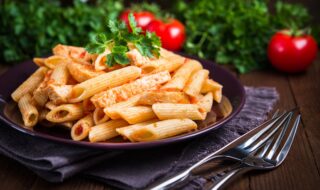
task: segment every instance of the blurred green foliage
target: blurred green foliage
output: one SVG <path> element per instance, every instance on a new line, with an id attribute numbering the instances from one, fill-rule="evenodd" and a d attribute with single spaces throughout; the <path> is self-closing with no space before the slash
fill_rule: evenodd
<path id="1" fill-rule="evenodd" d="M 275 10 L 272 15 L 269 9 L 268 0 L 195 0 L 191 1 L 177 0 L 172 0 L 165 10 L 153 3 L 132 3 L 130 8 L 134 11 L 147 10 L 154 12 L 159 17 L 165 18 L 168 13 L 173 15 L 186 24 L 187 38 L 184 49 L 187 53 L 214 60 L 221 64 L 232 64 L 241 74 L 267 65 L 267 58 L 266 51 L 269 40 L 274 33 L 279 30 L 292 27 L 303 29 L 310 25 L 310 16 L 305 7 L 299 5 L 286 3 L 279 1 L 274 6 Z M 61 5 L 59 0 L 27 0 L 23 1 L 13 0 L 3 0 L 0 9 L 0 63 L 10 63 L 28 59 L 34 56 L 42 56 L 50 53 L 52 47 L 57 43 L 84 46 L 94 34 L 102 31 L 107 19 L 116 19 L 124 7 L 122 0 L 92 0 L 90 4 L 84 2 L 80 0 L 69 0 L 74 3 L 67 6 Z M 313 26 L 312 30 L 315 37 L 320 41 L 320 26 Z"/>
<path id="2" fill-rule="evenodd" d="M 279 1 L 275 5 L 275 13 L 271 14 L 268 8 L 268 1 L 264 0 L 235 0 L 231 1 L 221 0 L 198 0 L 188 4 L 184 1 L 177 0 L 174 11 L 178 17 L 185 22 L 187 30 L 188 39 L 185 45 L 185 51 L 189 53 L 198 55 L 199 57 L 212 59 L 221 64 L 233 64 L 240 73 L 244 73 L 267 65 L 267 58 L 266 51 L 268 43 L 271 37 L 277 30 L 287 28 L 294 25 L 299 28 L 304 27 L 309 22 L 310 17 L 306 9 L 302 6 L 285 3 Z"/>
<path id="3" fill-rule="evenodd" d="M 27 59 L 33 56 L 43 56 L 50 53 L 52 47 L 59 43 L 83 46 L 89 41 L 90 36 L 92 36 L 97 32 L 102 32 L 108 18 L 115 19 L 123 8 L 123 4 L 121 0 L 98 0 L 92 4 L 88 4 L 78 0 L 74 0 L 72 5 L 62 6 L 58 0 L 28 0 L 22 1 L 4 0 L 0 6 L 0 50 L 0 59 L 1 63 L 8 63 L 15 62 Z"/>

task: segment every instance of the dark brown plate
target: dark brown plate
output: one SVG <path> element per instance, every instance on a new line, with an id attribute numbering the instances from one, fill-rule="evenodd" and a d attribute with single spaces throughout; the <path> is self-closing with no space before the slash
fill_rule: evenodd
<path id="1" fill-rule="evenodd" d="M 60 128 L 47 128 L 36 125 L 33 131 L 23 128 L 23 125 L 20 113 L 15 102 L 11 99 L 10 95 L 32 72 L 36 70 L 37 66 L 30 61 L 22 63 L 13 67 L 0 77 L 0 119 L 16 130 L 34 136 L 62 143 L 87 147 L 103 149 L 137 149 L 153 147 L 163 145 L 167 145 L 173 143 L 185 141 L 196 137 L 217 129 L 227 122 L 237 114 L 239 113 L 245 101 L 245 92 L 243 87 L 240 83 L 231 73 L 210 61 L 202 60 L 198 58 L 191 57 L 198 60 L 202 63 L 204 67 L 210 71 L 210 77 L 217 81 L 223 85 L 223 94 L 231 101 L 233 108 L 232 113 L 227 117 L 222 119 L 217 122 L 210 121 L 210 112 L 208 115 L 207 119 L 198 123 L 200 128 L 196 131 L 185 134 L 165 139 L 149 142 L 141 142 L 135 143 L 118 141 L 120 139 L 114 139 L 111 141 L 100 143 L 92 143 L 84 141 L 73 141 L 70 137 L 69 132 Z"/>

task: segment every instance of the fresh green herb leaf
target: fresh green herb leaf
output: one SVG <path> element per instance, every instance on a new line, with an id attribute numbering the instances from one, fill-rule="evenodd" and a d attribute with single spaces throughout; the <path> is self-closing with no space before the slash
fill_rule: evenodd
<path id="1" fill-rule="evenodd" d="M 129 50 L 128 43 L 133 44 L 143 56 L 150 57 L 159 56 L 159 53 L 161 45 L 160 39 L 153 33 L 147 32 L 146 35 L 141 34 L 141 28 L 137 27 L 136 22 L 132 13 L 129 13 L 129 22 L 132 30 L 131 34 L 128 30 L 126 26 L 118 21 L 114 20 L 110 20 L 108 23 L 108 29 L 105 33 L 97 34 L 95 38 L 85 47 L 89 53 L 97 53 L 99 54 L 105 51 L 107 48 L 111 50 L 111 53 L 107 55 L 106 63 L 110 68 L 116 64 L 126 65 L 130 63 L 130 61 L 126 54 Z"/>
<path id="2" fill-rule="evenodd" d="M 129 14 L 128 18 L 130 27 L 131 27 L 133 35 L 134 34 L 138 34 L 142 32 L 140 31 L 142 31 L 140 27 L 137 27 L 137 24 L 134 17 L 132 13 L 130 14 Z"/>
<path id="3" fill-rule="evenodd" d="M 130 61 L 126 55 L 127 54 L 121 53 L 113 53 L 115 62 L 116 62 L 122 65 L 126 65 L 130 63 Z"/>

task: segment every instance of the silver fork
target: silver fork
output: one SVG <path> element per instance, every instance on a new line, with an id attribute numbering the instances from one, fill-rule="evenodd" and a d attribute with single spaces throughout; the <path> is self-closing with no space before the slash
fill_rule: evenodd
<path id="1" fill-rule="evenodd" d="M 261 130 L 241 144 L 228 150 L 224 152 L 218 152 L 220 153 L 215 152 L 207 156 L 190 167 L 182 172 L 159 183 L 151 185 L 153 186 L 149 188 L 153 190 L 158 190 L 167 189 L 184 180 L 188 178 L 191 172 L 196 168 L 208 162 L 218 158 L 226 158 L 238 161 L 240 161 L 254 151 L 260 148 L 266 140 L 252 146 L 251 145 L 255 143 L 261 136 L 269 132 L 268 136 L 272 136 L 280 127 L 285 121 L 287 119 L 292 115 L 295 109 L 291 110 L 293 111 L 286 112 L 282 114 L 278 115 L 278 111 L 273 115 L 272 119 L 269 120 L 262 124 L 257 128 L 264 126 Z M 267 131 L 274 126 L 275 124 L 276 126 L 271 132 Z"/>
<path id="2" fill-rule="evenodd" d="M 280 133 L 276 139 L 272 136 L 267 135 L 263 140 L 266 142 L 261 146 L 261 148 L 251 153 L 246 157 L 242 159 L 240 164 L 229 171 L 222 176 L 219 180 L 215 182 L 214 187 L 213 185 L 212 190 L 217 190 L 227 185 L 229 181 L 233 179 L 237 176 L 251 170 L 270 170 L 275 168 L 279 166 L 283 162 L 287 155 L 290 149 L 292 144 L 299 125 L 300 119 L 300 113 L 296 118 L 294 122 L 293 126 L 285 142 L 284 141 L 284 137 L 291 121 L 292 115 L 286 120 L 285 124 L 282 128 Z M 284 143 L 280 151 L 276 154 L 275 154 L 279 149 L 282 142 Z M 273 144 L 272 148 L 269 147 Z"/>

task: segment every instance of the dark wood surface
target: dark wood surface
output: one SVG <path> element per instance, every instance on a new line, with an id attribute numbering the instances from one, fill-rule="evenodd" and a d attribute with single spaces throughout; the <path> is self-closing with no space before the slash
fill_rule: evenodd
<path id="1" fill-rule="evenodd" d="M 302 116 L 302 124 L 301 124 L 291 150 L 285 162 L 278 168 L 274 170 L 266 172 L 252 172 L 245 174 L 226 188 L 232 190 L 263 190 L 278 189 L 284 190 L 305 189 L 303 190 L 319 189 L 320 185 L 320 102 L 319 98 L 320 94 L 320 56 L 315 63 L 304 73 L 292 75 L 283 74 L 271 69 L 260 71 L 256 71 L 246 74 L 238 76 L 241 81 L 244 85 L 255 86 L 272 86 L 276 87 L 280 94 L 280 100 L 277 106 L 280 109 L 288 109 L 299 106 Z M 51 189 L 68 190 L 72 189 L 81 190 L 104 190 L 113 188 L 102 183 L 78 177 L 74 177 L 60 184 L 53 184 L 45 181 L 38 177 L 26 168 L 15 161 L 0 155 L 0 189 L 13 190 L 20 190 L 29 189 L 36 190 Z M 4 72 L 7 68 L 2 66 L 0 69 L 0 74 Z"/>

